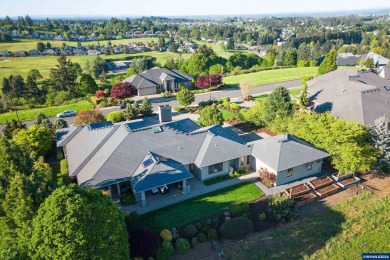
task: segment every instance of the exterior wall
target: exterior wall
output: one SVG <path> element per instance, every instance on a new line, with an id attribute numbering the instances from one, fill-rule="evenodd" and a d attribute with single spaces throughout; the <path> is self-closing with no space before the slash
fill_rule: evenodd
<path id="1" fill-rule="evenodd" d="M 253 157 L 255 159 L 251 159 L 250 164 L 251 166 L 252 164 L 252 162 L 255 161 L 255 167 L 257 168 L 253 169 L 253 168 L 251 169 L 258 171 L 262 168 L 266 168 L 268 171 L 276 174 L 276 170 L 272 168 L 260 160 L 260 159 Z"/>
<path id="2" fill-rule="evenodd" d="M 240 166 L 239 158 L 231 160 L 229 162 L 229 169 L 230 167 L 231 166 L 236 170 L 237 170 L 241 167 Z"/>
<path id="3" fill-rule="evenodd" d="M 322 164 L 322 160 L 319 161 L 321 162 L 314 161 L 311 170 L 307 170 L 305 164 L 293 168 L 293 171 L 292 176 L 288 177 L 287 174 L 288 170 L 281 171 L 277 173 L 277 178 L 276 183 L 277 187 L 279 185 L 285 184 L 312 176 L 321 173 Z"/>
<path id="4" fill-rule="evenodd" d="M 222 171 L 216 173 L 210 174 L 208 172 L 208 166 L 202 168 L 201 171 L 201 180 L 204 181 L 208 179 L 220 176 L 225 175 L 229 173 L 229 161 L 225 161 L 224 163 L 223 161 L 223 167 Z"/>
<path id="5" fill-rule="evenodd" d="M 253 156 L 251 154 L 250 159 L 250 163 L 249 165 L 250 169 L 254 170 L 255 171 L 259 170 L 257 168 L 257 159 Z"/>
<path id="6" fill-rule="evenodd" d="M 151 87 L 147 88 L 142 88 L 138 89 L 138 96 L 141 96 L 152 95 L 156 94 L 156 87 Z"/>

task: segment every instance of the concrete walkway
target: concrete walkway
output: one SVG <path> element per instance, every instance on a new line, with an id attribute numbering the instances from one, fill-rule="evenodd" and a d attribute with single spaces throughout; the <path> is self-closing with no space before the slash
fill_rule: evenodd
<path id="1" fill-rule="evenodd" d="M 147 205 L 144 209 L 141 202 L 137 202 L 137 204 L 128 206 L 122 206 L 117 202 L 118 207 L 122 210 L 131 212 L 136 211 L 141 215 L 153 211 L 193 198 L 211 192 L 235 185 L 240 183 L 247 182 L 254 182 L 258 179 L 258 175 L 255 171 L 242 176 L 208 186 L 204 185 L 201 181 L 196 178 L 189 179 L 187 182 L 189 185 L 191 190 L 189 194 L 184 195 L 173 185 L 169 185 L 170 192 L 163 195 L 159 193 L 153 195 L 150 191 L 146 193 L 146 201 Z"/>

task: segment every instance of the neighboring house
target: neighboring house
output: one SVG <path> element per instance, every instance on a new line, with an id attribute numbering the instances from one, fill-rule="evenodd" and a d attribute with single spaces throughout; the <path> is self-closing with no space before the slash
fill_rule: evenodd
<path id="1" fill-rule="evenodd" d="M 381 77 L 385 79 L 390 81 L 390 67 L 388 66 L 384 66 L 380 68 L 378 74 Z"/>
<path id="2" fill-rule="evenodd" d="M 128 82 L 135 86 L 137 90 L 138 96 L 142 96 L 156 94 L 157 90 L 164 92 L 166 91 L 173 92 L 179 89 L 179 85 L 183 85 L 189 88 L 192 83 L 192 77 L 177 70 L 169 70 L 165 68 L 160 68 L 156 67 L 138 74 L 133 75 L 122 82 Z"/>
<path id="3" fill-rule="evenodd" d="M 108 190 L 111 198 L 116 198 L 125 191 L 132 190 L 138 200 L 146 207 L 146 197 L 151 195 L 152 190 L 165 185 L 180 183 L 184 194 L 190 191 L 186 180 L 195 177 L 201 181 L 227 174 L 246 165 L 256 171 L 265 167 L 276 175 L 276 185 L 288 183 L 321 173 L 322 159 L 330 155 L 315 148 L 299 139 L 288 135 L 283 135 L 247 143 L 231 130 L 218 125 L 201 128 L 191 120 L 187 119 L 171 122 L 171 107 L 163 105 L 160 109 L 160 120 L 156 117 L 147 118 L 114 124 L 110 122 L 104 122 L 57 130 L 57 147 L 62 147 L 68 162 L 69 174 L 81 187 Z"/>
<path id="4" fill-rule="evenodd" d="M 78 49 L 74 51 L 74 55 L 80 56 L 85 55 L 86 55 L 86 52 L 85 51 L 81 49 Z"/>
<path id="5" fill-rule="evenodd" d="M 52 49 L 48 49 L 44 50 L 43 54 L 46 55 L 57 55 L 56 51 L 55 51 Z"/>
<path id="6" fill-rule="evenodd" d="M 20 50 L 13 53 L 14 58 L 15 57 L 25 57 L 26 56 L 26 52 L 22 50 Z"/>
<path id="7" fill-rule="evenodd" d="M 32 50 L 31 50 L 28 52 L 29 56 L 42 56 L 43 55 L 42 52 L 34 49 Z"/>
<path id="8" fill-rule="evenodd" d="M 361 56 L 360 60 L 365 61 L 369 58 L 372 58 L 375 66 L 384 66 L 389 64 L 389 59 L 386 58 L 378 54 L 373 52 L 370 52 Z"/>
<path id="9" fill-rule="evenodd" d="M 6 51 L 0 51 L 0 57 L 10 57 L 12 54 L 12 52 Z"/>
<path id="10" fill-rule="evenodd" d="M 339 66 L 354 66 L 358 65 L 361 55 L 355 55 L 351 53 L 339 53 L 337 56 L 336 61 L 336 65 Z"/>
<path id="11" fill-rule="evenodd" d="M 385 116 L 390 119 L 390 82 L 372 72 L 364 71 L 358 71 L 351 69 L 337 70 L 315 78 L 309 82 L 309 94 L 310 100 L 314 102 L 313 108 L 319 112 L 324 112 L 329 111 L 334 116 L 352 121 L 356 121 L 364 125 L 373 125 L 375 120 L 381 116 Z"/>

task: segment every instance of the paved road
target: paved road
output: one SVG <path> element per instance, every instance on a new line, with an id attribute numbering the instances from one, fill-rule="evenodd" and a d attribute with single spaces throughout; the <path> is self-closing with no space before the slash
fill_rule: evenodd
<path id="1" fill-rule="evenodd" d="M 301 80 L 292 80 L 294 81 L 289 81 L 278 83 L 269 84 L 250 88 L 249 94 L 253 95 L 258 94 L 263 94 L 271 92 L 278 86 L 282 86 L 288 89 L 297 87 L 301 86 Z M 231 90 L 224 90 L 211 93 L 211 98 L 216 100 L 222 97 L 228 97 L 232 99 L 242 97 L 242 92 L 238 89 L 233 89 Z M 170 105 L 173 107 L 180 106 L 177 100 L 171 98 L 169 99 L 164 99 L 160 98 L 151 98 L 150 100 L 152 104 L 155 111 L 157 111 L 159 105 Z M 210 99 L 210 93 L 203 94 L 197 95 L 193 104 L 197 104 L 202 101 L 206 101 Z M 101 110 L 103 115 L 106 116 L 109 112 L 118 111 L 122 111 L 117 107 L 111 107 L 109 108 L 104 108 Z M 75 117 L 67 117 L 69 118 L 64 118 L 68 123 L 70 125 L 75 123 Z M 26 121 L 22 122 L 28 126 L 32 125 L 34 121 Z M 58 118 L 53 117 L 49 119 L 53 122 Z M 0 127 L 1 132 L 5 125 L 2 124 Z"/>

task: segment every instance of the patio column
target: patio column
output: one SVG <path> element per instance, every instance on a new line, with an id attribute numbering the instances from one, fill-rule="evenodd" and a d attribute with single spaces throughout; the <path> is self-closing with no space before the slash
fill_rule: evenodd
<path id="1" fill-rule="evenodd" d="M 187 194 L 186 189 L 186 180 L 183 180 L 182 187 L 183 191 L 182 189 L 182 192 L 185 196 Z"/>
<path id="2" fill-rule="evenodd" d="M 142 203 L 142 207 L 144 207 L 145 209 L 146 205 L 146 201 L 145 192 L 143 192 L 145 191 L 141 192 Z"/>
<path id="3" fill-rule="evenodd" d="M 108 186 L 109 192 L 109 196 L 110 200 L 112 200 L 111 187 L 111 185 Z"/>
<path id="4" fill-rule="evenodd" d="M 121 196 L 120 186 L 118 182 L 117 185 L 116 183 L 119 197 Z"/>

